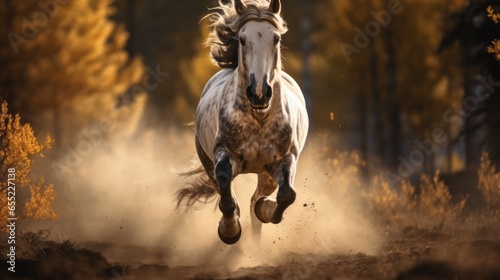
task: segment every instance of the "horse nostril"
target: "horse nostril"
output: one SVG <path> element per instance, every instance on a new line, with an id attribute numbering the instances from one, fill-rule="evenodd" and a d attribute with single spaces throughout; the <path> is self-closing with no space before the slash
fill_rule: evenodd
<path id="1" fill-rule="evenodd" d="M 269 99 L 272 97 L 272 87 L 268 85 L 267 88 L 266 93 L 265 91 L 265 96 L 268 100 Z"/>
<path id="2" fill-rule="evenodd" d="M 248 98 L 248 99 L 252 100 L 254 99 L 256 94 L 255 93 L 252 89 L 251 86 L 248 86 L 246 90 L 246 94 Z"/>

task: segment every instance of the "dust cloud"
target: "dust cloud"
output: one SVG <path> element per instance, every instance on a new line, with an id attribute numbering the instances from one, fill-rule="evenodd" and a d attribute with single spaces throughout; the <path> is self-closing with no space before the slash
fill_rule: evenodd
<path id="1" fill-rule="evenodd" d="M 117 261 L 126 258 L 140 262 L 161 262 L 169 266 L 198 266 L 219 268 L 224 267 L 230 270 L 261 265 L 279 265 L 290 261 L 298 255 L 323 255 L 337 253 L 358 253 L 375 254 L 384 241 L 379 232 L 364 211 L 360 193 L 361 184 L 347 157 L 345 164 L 328 165 L 328 162 L 335 161 L 335 153 L 331 152 L 331 160 L 321 160 L 330 153 L 325 151 L 324 137 L 311 137 L 299 161 L 295 185 L 297 192 L 297 200 L 285 213 L 285 218 L 280 225 L 263 224 L 261 241 L 257 243 L 252 236 L 250 224 L 250 198 L 257 184 L 256 175 L 239 175 L 233 183 L 241 210 L 242 238 L 236 245 L 228 246 L 218 240 L 217 227 L 221 215 L 214 201 L 198 209 L 176 208 L 175 192 L 186 182 L 173 173 L 172 169 L 182 170 L 194 166 L 195 151 L 192 131 L 187 131 L 173 130 L 160 137 L 156 132 L 145 133 L 132 144 L 114 143 L 100 146 L 66 177 L 59 189 L 56 209 L 60 215 L 59 220 L 42 225 L 51 228 L 53 236 L 76 241 L 80 243 L 93 242 L 98 250 L 106 247 L 107 257 Z M 43 226 L 38 223 L 29 226 L 36 227 Z M 127 250 L 118 247 L 135 248 Z"/>

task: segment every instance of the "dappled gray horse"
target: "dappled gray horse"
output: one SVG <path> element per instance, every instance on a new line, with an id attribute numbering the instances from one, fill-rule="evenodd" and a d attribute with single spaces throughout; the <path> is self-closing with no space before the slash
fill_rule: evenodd
<path id="1" fill-rule="evenodd" d="M 281 17 L 281 1 L 251 0 L 246 1 L 234 0 L 233 3 L 225 4 L 219 3 L 218 11 L 207 16 L 212 20 L 212 31 L 207 42 L 211 48 L 211 57 L 223 69 L 212 77 L 206 85 L 196 112 L 195 129 L 195 142 L 198 155 L 203 167 L 185 174 L 193 175 L 202 173 L 209 176 L 204 180 L 198 180 L 178 192 L 179 203 L 186 199 L 189 205 L 217 194 L 220 195 L 219 208 L 223 215 L 219 223 L 218 232 L 220 239 L 227 244 L 235 244 L 241 237 L 240 210 L 230 182 L 239 174 L 248 173 L 258 173 L 258 186 L 251 200 L 252 226 L 254 232 L 260 235 L 261 223 L 280 223 L 286 208 L 294 202 L 296 193 L 293 187 L 297 161 L 305 143 L 308 130 L 308 118 L 303 95 L 297 83 L 287 74 L 281 70 L 281 37 L 287 30 L 286 24 Z M 279 187 L 276 199 L 269 196 Z"/>

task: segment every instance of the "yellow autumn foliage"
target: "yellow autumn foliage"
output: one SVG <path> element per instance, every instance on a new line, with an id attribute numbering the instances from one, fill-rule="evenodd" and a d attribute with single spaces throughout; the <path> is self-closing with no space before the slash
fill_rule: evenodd
<path id="1" fill-rule="evenodd" d="M 43 179 L 36 183 L 32 182 L 30 178 L 30 170 L 34 162 L 32 157 L 36 155 L 44 156 L 40 153 L 45 149 L 49 148 L 53 140 L 48 136 L 44 143 L 39 143 L 34 134 L 32 127 L 28 124 L 22 124 L 19 115 L 14 116 L 8 113 L 7 103 L 3 102 L 1 107 L 0 120 L 0 180 L 1 184 L 0 193 L 0 219 L 5 221 L 9 213 L 7 206 L 8 198 L 7 194 L 8 188 L 8 178 L 9 170 L 15 169 L 15 181 L 15 189 L 16 209 L 15 214 L 17 218 L 55 219 L 57 216 L 52 207 L 55 196 L 55 191 L 54 186 L 50 184 L 46 185 Z"/>
<path id="2" fill-rule="evenodd" d="M 488 46 L 487 52 L 494 54 L 496 59 L 499 61 L 500 61 L 500 40 L 497 39 L 492 42 L 492 45 Z M 495 13 L 494 9 L 490 6 L 487 8 L 488 16 L 488 17 L 492 18 L 493 21 L 498 24 L 500 21 L 500 13 Z"/>

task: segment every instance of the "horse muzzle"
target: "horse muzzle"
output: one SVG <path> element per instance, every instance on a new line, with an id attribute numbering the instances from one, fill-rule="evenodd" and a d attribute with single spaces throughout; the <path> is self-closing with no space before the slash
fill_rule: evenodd
<path id="1" fill-rule="evenodd" d="M 250 78 L 250 83 L 246 90 L 246 94 L 252 108 L 257 110 L 261 110 L 269 108 L 269 102 L 272 97 L 272 88 L 267 81 L 267 75 L 265 75 L 261 89 L 259 92 L 257 84 L 255 80 L 255 75 L 251 73 Z"/>

